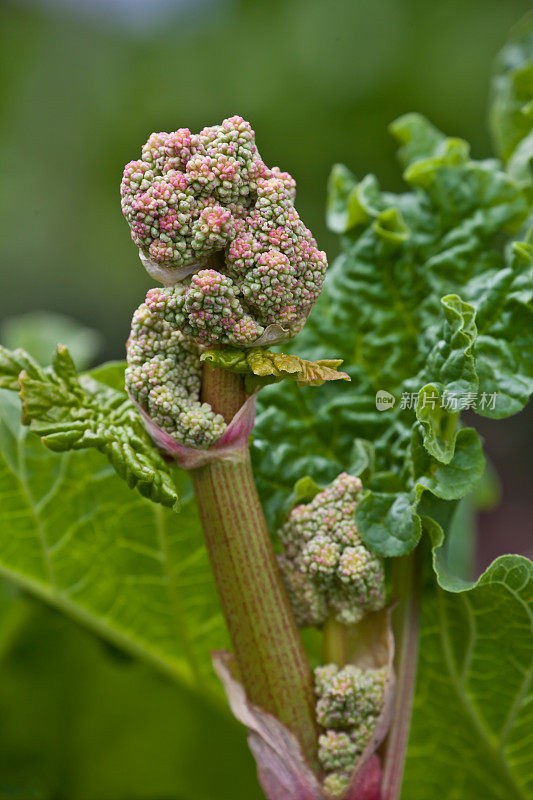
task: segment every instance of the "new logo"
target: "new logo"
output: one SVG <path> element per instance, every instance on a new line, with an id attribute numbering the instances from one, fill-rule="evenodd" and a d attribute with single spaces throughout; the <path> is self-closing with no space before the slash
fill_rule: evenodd
<path id="1" fill-rule="evenodd" d="M 377 410 L 381 411 L 385 411 L 393 408 L 395 404 L 396 400 L 394 396 L 390 393 L 384 390 L 379 390 L 376 394 L 376 406 Z"/>

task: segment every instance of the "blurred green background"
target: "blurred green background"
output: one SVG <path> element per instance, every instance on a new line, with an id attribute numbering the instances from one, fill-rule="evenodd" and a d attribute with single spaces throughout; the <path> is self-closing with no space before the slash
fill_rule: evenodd
<path id="1" fill-rule="evenodd" d="M 446 131 L 469 139 L 478 157 L 491 153 L 485 122 L 491 62 L 511 26 L 530 6 L 529 0 L 373 0 L 303 0 L 135 2 L 111 0 L 4 2 L 0 17 L 0 41 L 4 65 L 1 92 L 0 171 L 1 247 L 0 316 L 37 308 L 67 312 L 105 334 L 107 356 L 122 357 L 131 314 L 149 285 L 120 212 L 119 185 L 124 164 L 140 155 L 140 148 L 152 130 L 173 130 L 183 125 L 195 130 L 238 113 L 252 122 L 263 159 L 290 171 L 297 179 L 299 211 L 331 258 L 337 250 L 335 238 L 326 232 L 323 209 L 327 176 L 333 161 L 345 162 L 360 176 L 372 171 L 391 189 L 401 186 L 387 124 L 401 113 L 417 109 Z M 128 6 L 138 12 L 126 23 Z"/>
<path id="2" fill-rule="evenodd" d="M 102 333 L 100 358 L 122 358 L 131 315 L 150 285 L 120 212 L 119 186 L 123 165 L 137 156 L 151 130 L 197 129 L 237 113 L 251 120 L 264 161 L 290 171 L 298 182 L 298 210 L 332 261 L 338 244 L 324 225 L 325 184 L 332 162 L 343 161 L 359 176 L 373 171 L 392 190 L 402 186 L 386 124 L 405 111 L 419 110 L 445 131 L 470 140 L 476 158 L 491 154 L 486 119 L 491 63 L 513 23 L 532 6 L 529 0 L 295 0 L 62 0 L 2 2 L 0 9 L 0 51 L 3 65 L 0 98 L 0 320 L 32 309 L 65 312 Z M 98 800 L 184 798 L 191 800 L 259 797 L 242 734 L 222 711 L 218 718 L 140 665 L 120 662 L 95 639 L 33 602 L 3 617 L 0 629 L 0 727 L 4 730 L 0 759 L 0 797 Z M 500 551 L 527 551 L 530 489 L 527 468 L 531 445 L 531 414 L 497 423 L 476 421 L 503 483 L 503 501 L 497 512 L 483 520 L 477 564 L 485 564 Z M 242 772 L 239 788 L 234 783 L 237 761 Z M 139 724 L 145 737 L 132 735 Z"/>

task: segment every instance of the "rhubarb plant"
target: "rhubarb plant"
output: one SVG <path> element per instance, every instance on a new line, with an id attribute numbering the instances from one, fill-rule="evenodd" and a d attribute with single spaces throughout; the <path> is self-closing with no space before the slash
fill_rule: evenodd
<path id="1" fill-rule="evenodd" d="M 461 419 L 465 410 L 496 419 L 520 412 L 533 390 L 533 171 L 533 31 L 526 20 L 499 56 L 493 83 L 491 122 L 498 157 L 476 160 L 463 139 L 448 137 L 419 114 L 407 114 L 391 124 L 407 189 L 398 195 L 382 189 L 374 175 L 359 180 L 342 164 L 332 168 L 327 197 L 327 223 L 341 238 L 341 254 L 331 266 L 296 211 L 294 178 L 261 160 L 251 125 L 237 115 L 194 134 L 187 129 L 151 134 L 137 159 L 127 164 L 121 186 L 122 209 L 143 265 L 155 283 L 133 315 L 125 363 L 107 363 L 87 372 L 78 372 L 66 346 L 59 344 L 50 365 L 41 365 L 25 350 L 0 348 L 0 575 L 88 627 L 118 648 L 145 660 L 218 709 L 223 685 L 233 715 L 246 726 L 260 784 L 267 800 L 424 800 L 431 796 L 462 800 L 527 798 L 533 790 L 531 747 L 533 655 L 533 565 L 524 556 L 502 555 L 476 580 L 457 568 L 452 531 L 485 472 L 480 436 Z M 204 797 L 192 784 L 187 796 Z"/>

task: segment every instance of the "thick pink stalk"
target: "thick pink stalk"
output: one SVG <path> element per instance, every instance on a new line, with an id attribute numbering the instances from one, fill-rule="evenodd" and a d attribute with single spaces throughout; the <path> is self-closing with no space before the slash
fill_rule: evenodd
<path id="1" fill-rule="evenodd" d="M 316 758 L 316 731 L 312 675 L 285 590 L 255 485 L 248 451 L 241 462 L 215 462 L 195 469 L 191 473 L 209 556 L 243 684 L 250 702 L 269 712 L 285 724 L 296 736 L 308 761 L 314 765 Z M 246 398 L 241 378 L 227 371 L 205 364 L 201 397 L 229 422 Z"/>

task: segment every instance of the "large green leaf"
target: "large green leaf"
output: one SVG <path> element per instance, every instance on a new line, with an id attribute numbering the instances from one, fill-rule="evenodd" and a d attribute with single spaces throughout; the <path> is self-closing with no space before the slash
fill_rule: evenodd
<path id="1" fill-rule="evenodd" d="M 422 628 L 417 686 L 402 795 L 405 800 L 426 800 L 433 797 L 445 800 L 525 800 L 533 795 L 533 762 L 531 758 L 533 721 L 533 563 L 518 556 L 505 556 L 496 560 L 474 586 L 457 594 L 438 587 L 424 595 L 422 606 Z"/>
<path id="2" fill-rule="evenodd" d="M 55 454 L 43 447 L 37 436 L 20 425 L 20 404 L 16 396 L 2 389 L 0 397 L 0 573 L 125 648 L 145 656 L 191 686 L 199 688 L 211 682 L 210 648 L 226 646 L 227 637 L 208 561 L 193 496 L 186 474 L 175 470 L 174 477 L 181 490 L 181 511 L 179 515 L 130 491 L 99 453 L 90 451 Z"/>
<path id="3" fill-rule="evenodd" d="M 360 533 L 369 545 L 385 556 L 400 555 L 414 548 L 422 531 L 417 505 L 425 497 L 424 516 L 429 517 L 438 506 L 429 496 L 452 503 L 472 490 L 482 473 L 482 453 L 475 432 L 461 432 L 460 411 L 471 406 L 481 415 L 501 418 L 522 409 L 533 389 L 533 280 L 531 243 L 512 240 L 530 212 L 530 196 L 521 183 L 514 181 L 496 160 L 471 160 L 466 142 L 447 137 L 419 115 L 409 113 L 390 127 L 400 146 L 400 159 L 410 191 L 398 195 L 382 191 L 374 176 L 359 182 L 346 168 L 334 167 L 328 204 L 329 223 L 342 237 L 342 254 L 331 267 L 322 295 L 295 346 L 303 356 L 313 359 L 340 357 L 351 384 L 321 387 L 316 394 L 287 385 L 264 389 L 260 396 L 258 421 L 254 433 L 254 455 L 258 483 L 272 528 L 278 524 L 297 480 L 307 475 L 320 485 L 329 482 L 342 470 L 360 474 L 368 491 L 356 514 Z"/>
<path id="4" fill-rule="evenodd" d="M 247 751 L 245 734 L 226 710 L 221 710 L 174 681 L 167 680 L 146 665 L 117 651 L 35 600 L 23 596 L 8 601 L 0 583 L 0 719 L 0 796 L 34 800 L 157 800 L 213 800 L 250 800 L 261 797 L 251 754 Z"/>

